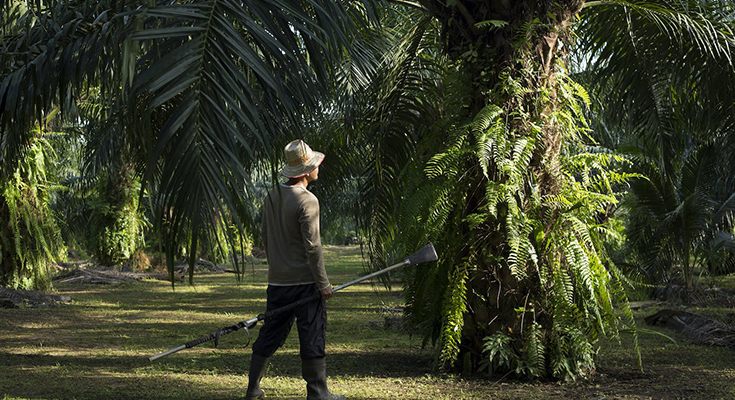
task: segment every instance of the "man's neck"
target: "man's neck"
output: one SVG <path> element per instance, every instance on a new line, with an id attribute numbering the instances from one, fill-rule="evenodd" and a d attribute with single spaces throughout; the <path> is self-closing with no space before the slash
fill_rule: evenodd
<path id="1" fill-rule="evenodd" d="M 304 188 L 308 187 L 309 182 L 306 176 L 304 176 L 300 178 L 290 178 L 286 184 L 290 186 L 294 186 L 298 185 L 299 186 L 303 186 Z"/>

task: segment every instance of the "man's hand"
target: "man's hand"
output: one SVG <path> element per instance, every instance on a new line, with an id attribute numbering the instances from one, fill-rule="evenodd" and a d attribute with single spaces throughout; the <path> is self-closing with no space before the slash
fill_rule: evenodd
<path id="1" fill-rule="evenodd" d="M 332 286 L 331 285 L 326 288 L 320 290 L 322 298 L 322 299 L 327 300 L 331 298 L 334 294 L 334 290 Z"/>

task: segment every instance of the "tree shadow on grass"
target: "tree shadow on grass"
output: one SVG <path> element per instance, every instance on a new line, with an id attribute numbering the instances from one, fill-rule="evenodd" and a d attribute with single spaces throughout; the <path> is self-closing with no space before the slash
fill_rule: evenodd
<path id="1" fill-rule="evenodd" d="M 28 348 L 14 350 L 7 346 L 0 349 L 0 393 L 11 398 L 46 399 L 214 399 L 241 398 L 247 383 L 246 372 L 249 366 L 250 350 L 243 347 L 226 351 L 207 349 L 191 349 L 192 353 L 179 353 L 150 364 L 145 356 L 107 354 L 73 355 L 27 354 Z M 506 379 L 495 386 L 496 379 L 463 377 L 460 381 L 430 381 L 432 385 L 447 384 L 450 391 L 461 387 L 476 393 L 499 392 L 502 399 L 519 398 L 542 394 L 548 398 L 637 398 L 641 396 L 666 399 L 681 398 L 695 399 L 732 398 L 733 387 L 723 381 L 723 371 L 708 368 L 707 362 L 697 365 L 685 360 L 658 359 L 647 365 L 644 373 L 636 369 L 634 360 L 626 358 L 619 365 L 600 368 L 600 375 L 568 385 L 561 385 L 557 382 L 530 382 Z M 375 393 L 355 393 L 357 387 L 375 379 L 375 385 L 404 379 L 410 385 L 433 371 L 431 354 L 408 349 L 385 349 L 332 351 L 328 356 L 328 372 L 336 393 L 342 388 L 351 393 L 349 399 L 367 400 L 381 398 Z M 275 354 L 266 375 L 270 399 L 304 399 L 304 391 L 301 379 L 300 360 L 296 349 L 290 348 Z M 731 350 L 721 349 L 723 353 L 732 354 Z M 733 366 L 732 361 L 726 361 L 726 365 Z M 411 399 L 422 394 L 413 393 Z"/>
<path id="2" fill-rule="evenodd" d="M 135 357 L 84 357 L 16 354 L 0 353 L 0 393 L 11 398 L 44 399 L 76 399 L 80 400 L 105 399 L 202 399 L 231 398 L 233 393 L 219 393 L 216 387 L 202 389 L 201 385 L 190 379 L 184 374 L 160 374 L 139 369 L 141 362 Z"/>
<path id="3" fill-rule="evenodd" d="M 386 351 L 373 350 L 369 351 L 333 353 L 327 354 L 327 367 L 330 375 L 390 378 L 405 378 L 422 376 L 433 371 L 432 366 L 433 358 L 429 355 L 408 351 L 398 351 L 392 350 Z M 301 362 L 299 356 L 295 354 L 281 354 L 277 353 L 272 357 L 268 372 L 278 375 L 297 377 L 301 377 Z"/>
<path id="4" fill-rule="evenodd" d="M 220 399 L 241 397 L 247 382 L 247 369 L 249 365 L 249 354 L 228 354 L 216 356 L 178 357 L 161 362 L 151 363 L 145 358 L 136 356 L 77 356 L 38 354 L 20 354 L 9 351 L 0 351 L 0 392 L 6 396 L 33 399 L 181 399 Z M 417 354 L 376 351 L 354 354 L 350 352 L 329 354 L 328 365 L 331 377 L 342 377 L 346 380 L 356 377 L 394 378 L 419 376 L 428 372 L 429 358 Z M 298 355 L 292 352 L 274 355 L 267 373 L 269 379 L 285 378 L 301 382 L 301 364 Z M 288 388 L 275 389 L 278 399 L 303 399 L 303 392 L 288 393 Z M 351 395 L 350 399 L 362 399 Z"/>

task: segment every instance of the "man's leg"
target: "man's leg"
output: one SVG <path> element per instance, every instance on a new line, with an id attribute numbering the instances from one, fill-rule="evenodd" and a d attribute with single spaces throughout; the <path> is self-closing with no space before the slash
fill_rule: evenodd
<path id="1" fill-rule="evenodd" d="M 266 370 L 270 356 L 285 343 L 291 329 L 295 316 L 293 312 L 282 314 L 271 319 L 264 323 L 254 344 L 249 373 L 249 381 L 246 396 L 247 400 L 259 399 L 265 395 L 264 391 L 260 387 L 260 382 Z M 267 311 L 280 307 L 291 302 L 289 290 L 286 288 L 275 287 L 269 286 L 267 292 Z"/>
<path id="2" fill-rule="evenodd" d="M 345 395 L 335 395 L 328 391 L 326 369 L 326 361 L 324 357 L 320 358 L 302 360 L 302 375 L 307 383 L 307 400 L 345 400 Z"/>
<path id="3" fill-rule="evenodd" d="M 334 395 L 329 392 L 327 384 L 325 353 L 325 341 L 327 316 L 326 311 L 326 304 L 324 300 L 318 300 L 305 305 L 296 310 L 296 318 L 300 344 L 300 353 L 302 360 L 302 375 L 307 384 L 307 400 L 340 400 L 345 398 L 344 396 Z M 310 296 L 317 291 L 316 285 L 309 285 L 304 296 Z"/>
<path id="4" fill-rule="evenodd" d="M 264 374 L 268 364 L 269 357 L 263 357 L 253 352 L 251 359 L 249 374 L 249 381 L 247 390 L 245 396 L 246 400 L 252 400 L 261 398 L 265 396 L 265 392 L 260 387 L 260 382 Z"/>

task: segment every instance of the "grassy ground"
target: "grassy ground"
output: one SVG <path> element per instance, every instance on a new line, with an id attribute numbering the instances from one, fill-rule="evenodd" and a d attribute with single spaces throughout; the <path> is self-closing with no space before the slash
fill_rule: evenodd
<path id="1" fill-rule="evenodd" d="M 247 335 L 239 331 L 224 337 L 216 350 L 210 342 L 151 363 L 146 358 L 227 325 L 256 316 L 265 309 L 266 265 L 255 265 L 239 285 L 231 274 L 199 274 L 194 288 L 180 283 L 174 292 L 167 282 L 151 281 L 113 286 L 57 285 L 58 292 L 73 297 L 70 305 L 52 308 L 0 309 L 0 396 L 4 399 L 218 399 L 242 398 L 247 384 L 246 373 L 250 354 Z M 641 336 L 644 371 L 639 370 L 629 337 L 622 337 L 622 344 L 607 341 L 601 348 L 598 373 L 588 379 L 570 383 L 542 382 L 518 382 L 486 377 L 464 377 L 435 373 L 432 369 L 433 349 L 421 347 L 421 338 L 382 326 L 387 314 L 381 309 L 402 304 L 400 294 L 360 283 L 342 291 L 328 302 L 329 322 L 327 337 L 328 366 L 332 391 L 357 399 L 735 399 L 735 350 L 682 344 L 678 347 L 658 336 Z M 270 399 L 304 399 L 305 389 L 300 374 L 297 336 L 295 331 L 274 358 L 262 383 Z M 354 279 L 362 270 L 358 248 L 329 247 L 326 254 L 330 278 L 335 285 Z"/>

